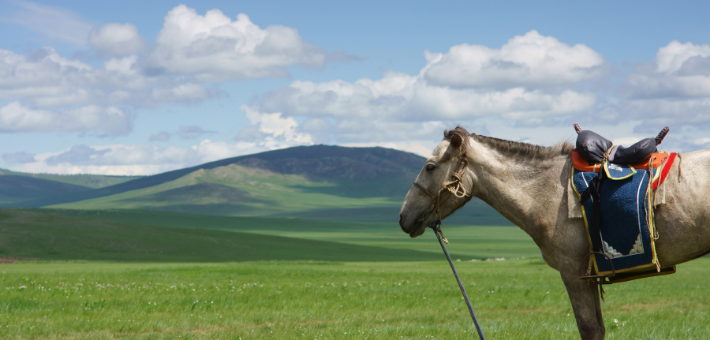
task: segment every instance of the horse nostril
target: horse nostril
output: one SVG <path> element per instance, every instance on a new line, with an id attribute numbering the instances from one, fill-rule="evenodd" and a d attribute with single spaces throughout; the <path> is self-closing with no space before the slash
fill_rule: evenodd
<path id="1" fill-rule="evenodd" d="M 404 217 L 401 213 L 400 215 L 399 222 L 400 227 L 404 228 L 403 227 L 405 226 L 403 226 L 404 222 Z"/>

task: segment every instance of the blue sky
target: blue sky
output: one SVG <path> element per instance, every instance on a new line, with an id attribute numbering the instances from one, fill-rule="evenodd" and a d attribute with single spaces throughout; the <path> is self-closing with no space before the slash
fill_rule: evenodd
<path id="1" fill-rule="evenodd" d="M 440 141 L 442 131 L 460 124 L 475 133 L 545 145 L 573 137 L 572 121 L 625 145 L 656 134 L 666 124 L 672 129 L 662 147 L 667 150 L 690 151 L 710 147 L 710 27 L 706 2 L 684 2 L 682 7 L 665 2 L 494 2 L 450 2 L 398 1 L 380 2 L 284 1 L 114 2 L 56 1 L 36 2 L 0 0 L 0 167 L 21 171 L 63 173 L 152 174 L 223 158 L 284 147 L 321 143 L 354 146 L 384 146 L 424 154 Z"/>

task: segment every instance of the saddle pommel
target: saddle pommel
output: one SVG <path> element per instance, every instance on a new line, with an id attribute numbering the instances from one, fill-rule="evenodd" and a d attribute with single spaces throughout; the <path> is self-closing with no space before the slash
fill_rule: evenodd
<path id="1" fill-rule="evenodd" d="M 669 131 L 669 127 L 667 126 L 663 128 L 655 139 L 657 145 L 660 145 L 662 141 Z"/>

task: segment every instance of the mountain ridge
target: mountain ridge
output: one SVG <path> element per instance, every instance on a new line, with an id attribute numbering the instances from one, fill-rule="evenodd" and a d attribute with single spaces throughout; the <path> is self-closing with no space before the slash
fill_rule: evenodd
<path id="1" fill-rule="evenodd" d="M 357 179 L 359 172 L 343 166 L 344 160 L 348 160 L 350 165 L 360 165 L 360 169 L 366 169 L 366 179 L 371 179 L 378 174 L 378 170 L 362 165 L 370 165 L 375 162 L 387 166 L 385 172 L 389 175 L 401 174 L 391 159 L 395 159 L 407 163 L 408 175 L 414 176 L 419 171 L 414 167 L 423 165 L 424 157 L 400 151 L 378 147 L 370 148 L 353 148 L 324 145 L 300 146 L 229 158 L 206 163 L 191 167 L 174 170 L 154 175 L 139 178 L 107 187 L 71 193 L 64 195 L 7 204 L 2 205 L 8 207 L 39 207 L 70 203 L 118 194 L 130 191 L 158 185 L 174 180 L 198 170 L 204 169 L 208 170 L 232 164 L 239 164 L 247 167 L 262 168 L 288 174 L 301 174 L 319 182 L 328 179 L 334 175 L 348 179 Z M 337 166 L 339 158 L 341 166 Z M 302 166 L 293 168 L 298 164 Z M 379 174 L 384 171 L 380 169 Z"/>
<path id="2" fill-rule="evenodd" d="M 104 210 L 109 209 L 134 209 L 168 211 L 209 215 L 279 217 L 319 220 L 365 222 L 396 222 L 402 200 L 425 162 L 425 158 L 406 152 L 378 147 L 370 148 L 353 148 L 323 145 L 295 147 L 229 158 L 132 180 L 103 188 L 84 190 L 19 202 L 0 204 L 8 207 Z M 479 200 L 475 199 L 447 220 L 448 223 L 467 224 L 474 222 L 481 225 L 511 225 L 499 213 Z"/>

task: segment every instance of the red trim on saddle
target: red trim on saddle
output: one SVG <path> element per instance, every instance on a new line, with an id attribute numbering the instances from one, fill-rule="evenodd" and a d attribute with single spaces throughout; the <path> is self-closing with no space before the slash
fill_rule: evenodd
<path id="1" fill-rule="evenodd" d="M 601 167 L 599 163 L 590 165 L 587 160 L 582 157 L 576 149 L 572 151 L 571 156 L 574 168 L 580 171 L 589 172 L 599 172 Z M 653 164 L 653 168 L 658 168 L 665 164 L 669 166 L 664 167 L 662 175 L 664 179 L 670 166 L 675 158 L 676 153 L 654 153 L 652 156 L 655 157 Z M 631 165 L 636 169 L 648 169 L 649 165 L 650 157 L 642 163 Z"/>
<path id="2" fill-rule="evenodd" d="M 654 191 L 659 185 L 663 183 L 668 174 L 677 155 L 677 153 L 673 152 L 675 153 L 670 153 L 670 154 L 667 159 L 668 160 L 663 163 L 663 167 L 660 178 L 653 182 L 653 183 L 652 187 Z"/>

